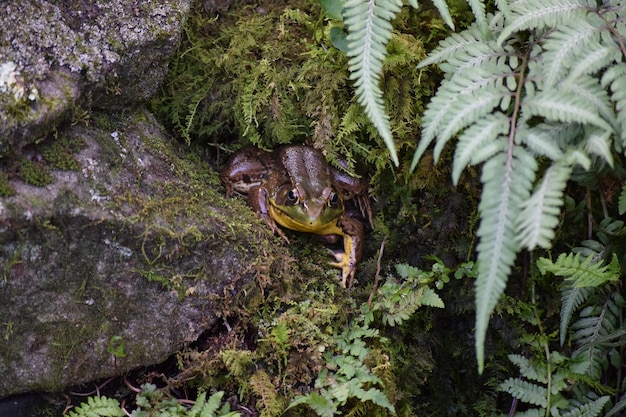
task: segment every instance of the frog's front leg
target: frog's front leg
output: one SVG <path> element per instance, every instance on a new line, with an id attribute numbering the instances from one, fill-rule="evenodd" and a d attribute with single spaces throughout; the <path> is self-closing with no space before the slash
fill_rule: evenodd
<path id="1" fill-rule="evenodd" d="M 334 253 L 337 261 L 331 265 L 342 269 L 342 287 L 352 288 L 357 264 L 361 258 L 363 250 L 363 244 L 364 228 L 361 222 L 348 216 L 344 216 L 337 222 L 337 226 L 341 229 L 341 234 L 343 238 L 344 253 Z"/>
<path id="2" fill-rule="evenodd" d="M 255 186 L 250 189 L 248 193 L 249 204 L 254 210 L 268 225 L 271 228 L 272 232 L 278 235 L 289 244 L 289 240 L 285 234 L 271 217 L 269 211 L 269 193 L 266 188 L 259 186 Z"/>

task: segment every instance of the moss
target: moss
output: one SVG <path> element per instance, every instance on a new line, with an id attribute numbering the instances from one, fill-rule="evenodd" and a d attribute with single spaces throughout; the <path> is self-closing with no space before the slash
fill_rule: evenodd
<path id="1" fill-rule="evenodd" d="M 45 186 L 53 182 L 53 178 L 49 170 L 43 162 L 36 162 L 26 159 L 22 159 L 19 164 L 20 177 L 25 183 L 41 187 Z"/>
<path id="2" fill-rule="evenodd" d="M 14 189 L 9 182 L 9 178 L 8 174 L 5 173 L 0 171 L 0 197 L 9 197 L 15 194 L 15 190 Z"/>
<path id="3" fill-rule="evenodd" d="M 123 118 L 94 114 L 99 126 L 107 126 L 98 135 L 104 136 L 98 140 L 103 160 L 115 161 L 108 166 L 109 174 L 117 177 L 117 170 L 124 180 L 126 192 L 110 194 L 109 206 L 112 211 L 123 211 L 130 228 L 137 227 L 140 246 L 136 253 L 143 258 L 144 266 L 137 272 L 149 281 L 159 283 L 168 290 L 175 290 L 180 297 L 191 296 L 196 280 L 211 280 L 216 275 L 211 271 L 213 259 L 229 259 L 234 255 L 225 251 L 236 251 L 239 259 L 259 259 L 258 263 L 263 264 L 271 263 L 275 248 L 270 247 L 268 237 L 272 234 L 259 221 L 245 204 L 237 199 L 226 199 L 223 195 L 217 174 L 206 167 L 196 154 L 176 143 L 172 143 L 155 124 L 155 120 L 148 112 L 140 111 Z M 180 259 L 194 259 L 185 269 L 175 265 Z M 159 162 L 147 173 L 144 164 L 152 158 Z M 135 153 L 147 152 L 146 161 L 141 162 Z M 133 148 L 135 142 L 141 144 L 142 150 Z M 111 131 L 119 133 L 112 141 Z M 140 193 L 132 191 L 138 188 L 144 191 Z M 126 149 L 125 158 L 119 155 Z M 168 180 L 159 180 L 161 175 Z M 158 172 L 164 169 L 168 172 Z"/>
<path id="4" fill-rule="evenodd" d="M 85 144 L 85 140 L 77 136 L 71 137 L 67 136 L 63 136 L 55 140 L 44 143 L 41 147 L 40 151 L 45 161 L 49 163 L 51 167 L 63 170 L 79 171 L 81 167 L 74 155 L 84 148 Z"/>

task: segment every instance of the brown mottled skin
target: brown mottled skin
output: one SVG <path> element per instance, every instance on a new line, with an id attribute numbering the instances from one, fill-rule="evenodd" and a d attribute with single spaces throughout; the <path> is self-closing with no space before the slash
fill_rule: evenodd
<path id="1" fill-rule="evenodd" d="M 352 177 L 328 165 L 322 153 L 314 148 L 302 145 L 291 145 L 278 148 L 271 153 L 249 146 L 242 148 L 233 155 L 222 172 L 221 180 L 225 187 L 227 197 L 236 192 L 248 195 L 249 203 L 274 232 L 288 242 L 288 238 L 278 226 L 293 230 L 321 235 L 329 242 L 337 241 L 337 235 L 343 238 L 344 252 L 334 252 L 337 262 L 330 264 L 342 269 L 342 286 L 352 287 L 357 264 L 362 257 L 364 226 L 359 217 L 365 217 L 372 223 L 371 210 L 367 193 L 368 185 L 365 180 Z"/>

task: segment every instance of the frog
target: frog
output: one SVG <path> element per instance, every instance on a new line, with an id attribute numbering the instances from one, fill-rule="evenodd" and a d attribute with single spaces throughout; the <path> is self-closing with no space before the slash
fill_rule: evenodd
<path id="1" fill-rule="evenodd" d="M 236 193 L 248 196 L 248 203 L 273 232 L 290 245 L 289 239 L 283 229 L 315 234 L 327 243 L 335 243 L 343 238 L 343 250 L 331 250 L 336 260 L 329 265 L 342 269 L 341 286 L 348 289 L 353 286 L 357 265 L 363 254 L 365 221 L 373 228 L 372 213 L 368 191 L 369 185 L 367 179 L 351 176 L 342 170 L 328 164 L 323 154 L 319 149 L 306 145 L 284 145 L 272 151 L 267 151 L 248 145 L 233 153 L 220 174 L 227 198 Z"/>

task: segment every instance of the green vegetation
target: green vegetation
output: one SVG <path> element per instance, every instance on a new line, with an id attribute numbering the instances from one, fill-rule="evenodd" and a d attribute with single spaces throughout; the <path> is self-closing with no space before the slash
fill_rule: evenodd
<path id="1" fill-rule="evenodd" d="M 323 268 L 303 260 L 301 274 L 288 277 L 259 270 L 256 285 L 242 289 L 222 313 L 224 327 L 178 355 L 178 371 L 164 381 L 165 389 L 185 386 L 198 391 L 219 390 L 233 394 L 229 402 L 256 409 L 260 415 L 418 415 L 617 416 L 626 408 L 624 365 L 626 327 L 623 323 L 624 295 L 619 283 L 626 263 L 626 228 L 620 218 L 626 211 L 626 189 L 624 185 L 626 37 L 623 4 L 612 0 L 601 4 L 575 0 L 442 3 L 416 11 L 414 2 L 346 0 L 339 9 L 335 2 L 277 1 L 257 7 L 233 7 L 215 14 L 196 5 L 162 95 L 152 100 L 153 109 L 172 130 L 189 144 L 220 156 L 248 142 L 264 148 L 295 142 L 320 147 L 331 163 L 346 155 L 351 171 L 364 162 L 370 175 L 377 214 L 355 290 L 341 290 Z M 182 292 L 166 274 L 147 276 Z M 297 243 L 294 252 L 317 256 L 308 244 Z M 389 242 L 384 257 L 377 259 L 372 255 L 383 241 Z"/>
<path id="2" fill-rule="evenodd" d="M 167 396 L 151 384 L 145 384 L 142 388 L 141 392 L 137 394 L 136 401 L 137 408 L 129 414 L 133 417 L 148 417 L 152 416 L 167 417 L 238 417 L 241 413 L 231 412 L 228 403 L 220 408 L 223 391 L 211 395 L 207 400 L 205 392 L 200 393 L 191 408 L 187 408 L 175 399 Z M 104 396 L 89 397 L 87 401 L 67 413 L 71 417 L 122 417 L 128 415 L 118 401 Z"/>
<path id="3" fill-rule="evenodd" d="M 18 179 L 28 184 L 41 187 L 51 184 L 54 180 L 51 170 L 55 169 L 76 171 L 80 170 L 80 165 L 74 155 L 84 148 L 85 144 L 83 139 L 79 137 L 56 137 L 56 133 L 40 143 L 28 147 L 24 150 L 23 155 L 14 155 L 0 159 L 0 196 L 5 197 L 13 195 L 15 192 L 10 184 L 9 179 Z"/>

